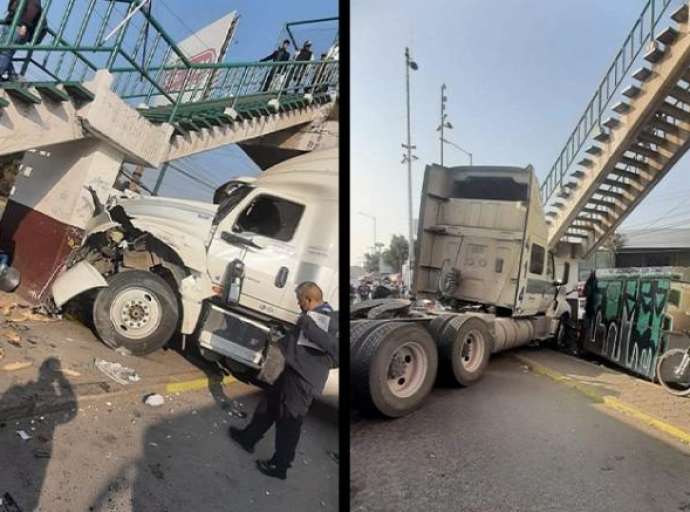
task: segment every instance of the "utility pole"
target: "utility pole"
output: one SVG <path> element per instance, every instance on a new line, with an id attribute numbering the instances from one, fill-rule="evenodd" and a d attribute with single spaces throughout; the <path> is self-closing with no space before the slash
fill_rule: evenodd
<path id="1" fill-rule="evenodd" d="M 406 78 L 406 94 L 407 116 L 407 144 L 401 146 L 406 149 L 406 155 L 404 155 L 402 163 L 407 163 L 408 177 L 408 204 L 409 226 L 409 259 L 410 271 L 412 271 L 414 258 L 414 244 L 413 221 L 412 192 L 412 170 L 411 168 L 412 160 L 418 158 L 411 154 L 412 149 L 417 148 L 411 144 L 410 98 L 409 69 L 418 70 L 418 64 L 410 58 L 409 48 L 405 47 L 405 54 Z"/>
<path id="2" fill-rule="evenodd" d="M 446 121 L 447 115 L 445 112 L 445 105 L 447 100 L 447 96 L 445 94 L 446 86 L 444 82 L 441 87 L 441 107 L 440 124 L 437 129 L 440 133 L 440 165 L 443 166 L 444 164 L 444 143 L 446 142 L 444 138 L 444 128 L 452 129 L 453 128 L 452 124 L 448 121 Z"/>

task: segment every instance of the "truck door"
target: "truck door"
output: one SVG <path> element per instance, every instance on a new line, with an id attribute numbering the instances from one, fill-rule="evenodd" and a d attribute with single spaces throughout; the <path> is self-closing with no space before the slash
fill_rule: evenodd
<path id="1" fill-rule="evenodd" d="M 528 252 L 529 256 L 523 263 L 523 269 L 520 270 L 524 273 L 525 278 L 521 280 L 518 300 L 521 310 L 519 315 L 524 316 L 537 314 L 541 310 L 542 303 L 546 303 L 545 298 L 551 291 L 553 287 L 552 281 L 546 276 L 547 270 L 546 251 L 545 246 L 538 243 L 532 243 Z"/>
<path id="2" fill-rule="evenodd" d="M 297 308 L 292 280 L 300 248 L 294 241 L 300 236 L 300 222 L 305 212 L 306 205 L 275 193 L 258 189 L 247 196 L 241 203 L 219 222 L 208 249 L 207 264 L 209 275 L 215 284 L 222 284 L 228 264 L 237 259 L 244 263 L 245 274 L 239 304 L 286 321 L 295 321 L 297 317 Z"/>

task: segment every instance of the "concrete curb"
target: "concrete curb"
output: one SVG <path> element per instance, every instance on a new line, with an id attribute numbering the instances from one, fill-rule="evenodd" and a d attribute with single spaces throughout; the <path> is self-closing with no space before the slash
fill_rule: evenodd
<path id="1" fill-rule="evenodd" d="M 56 397 L 54 392 L 34 395 L 28 400 L 19 400 L 15 403 L 3 404 L 0 408 L 0 422 L 23 419 L 29 417 L 62 411 L 74 407 L 78 408 L 86 402 L 107 398 L 114 398 L 126 396 L 137 396 L 142 397 L 152 393 L 167 394 L 180 393 L 207 388 L 209 384 L 209 378 L 201 370 L 187 373 L 157 377 L 139 383 L 126 386 L 122 386 L 111 381 L 104 381 L 72 384 L 72 392 L 69 397 Z M 226 385 L 238 382 L 234 377 L 228 376 L 222 379 L 221 384 Z"/>
<path id="2" fill-rule="evenodd" d="M 524 355 L 510 354 L 509 357 L 527 366 L 536 374 L 545 376 L 557 382 L 575 389 L 592 400 L 603 404 L 609 408 L 629 416 L 685 443 L 690 444 L 690 433 L 663 420 L 646 413 L 630 404 L 607 395 L 598 388 L 562 374 L 530 359 Z"/>

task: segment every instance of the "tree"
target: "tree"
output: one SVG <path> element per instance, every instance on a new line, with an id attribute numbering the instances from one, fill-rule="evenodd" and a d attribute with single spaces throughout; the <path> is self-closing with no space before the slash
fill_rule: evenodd
<path id="1" fill-rule="evenodd" d="M 377 254 L 369 253 L 364 253 L 364 268 L 365 272 L 369 273 L 374 272 L 379 272 L 379 257 Z"/>
<path id="2" fill-rule="evenodd" d="M 402 271 L 403 264 L 408 260 L 409 246 L 408 242 L 404 236 L 400 235 L 393 235 L 389 247 L 383 252 L 382 256 L 384 261 L 393 268 L 394 273 L 398 273 Z"/>

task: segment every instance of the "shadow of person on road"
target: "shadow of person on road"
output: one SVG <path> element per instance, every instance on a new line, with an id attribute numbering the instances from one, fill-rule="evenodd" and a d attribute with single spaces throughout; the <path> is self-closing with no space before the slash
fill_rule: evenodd
<path id="1" fill-rule="evenodd" d="M 31 439 L 21 440 L 17 433 L 17 440 L 21 443 L 26 443 L 30 449 L 15 450 L 10 454 L 5 454 L 0 459 L 10 463 L 4 464 L 0 476 L 0 497 L 5 503 L 13 500 L 22 512 L 34 511 L 38 504 L 46 473 L 52 454 L 52 442 L 55 430 L 58 425 L 67 423 L 75 418 L 77 409 L 75 393 L 71 385 L 61 372 L 61 364 L 58 359 L 51 357 L 43 362 L 39 370 L 38 378 L 25 384 L 19 384 L 12 387 L 0 398 L 0 423 L 7 424 L 10 419 L 17 422 L 16 431 L 24 431 Z M 59 411 L 43 420 L 31 417 L 41 414 L 47 415 L 47 411 Z M 5 496 L 6 492 L 11 496 L 10 500 Z"/>
<path id="2" fill-rule="evenodd" d="M 261 474 L 255 467 L 255 459 L 270 457 L 274 449 L 272 432 L 258 443 L 254 454 L 246 453 L 229 438 L 227 429 L 231 425 L 243 426 L 247 421 L 232 416 L 204 397 L 182 395 L 175 398 L 177 412 L 149 421 L 141 437 L 141 455 L 135 459 L 128 458 L 98 491 L 90 507 L 93 512 L 105 512 L 111 510 L 130 510 L 134 512 L 191 510 L 261 512 L 269 510 L 338 510 L 339 466 L 325 451 L 338 444 L 338 424 L 332 414 L 307 415 L 294 468 L 286 481 L 277 480 Z M 256 389 L 236 383 L 224 389 L 228 400 L 243 403 L 247 411 L 252 411 L 260 399 L 260 392 Z"/>

